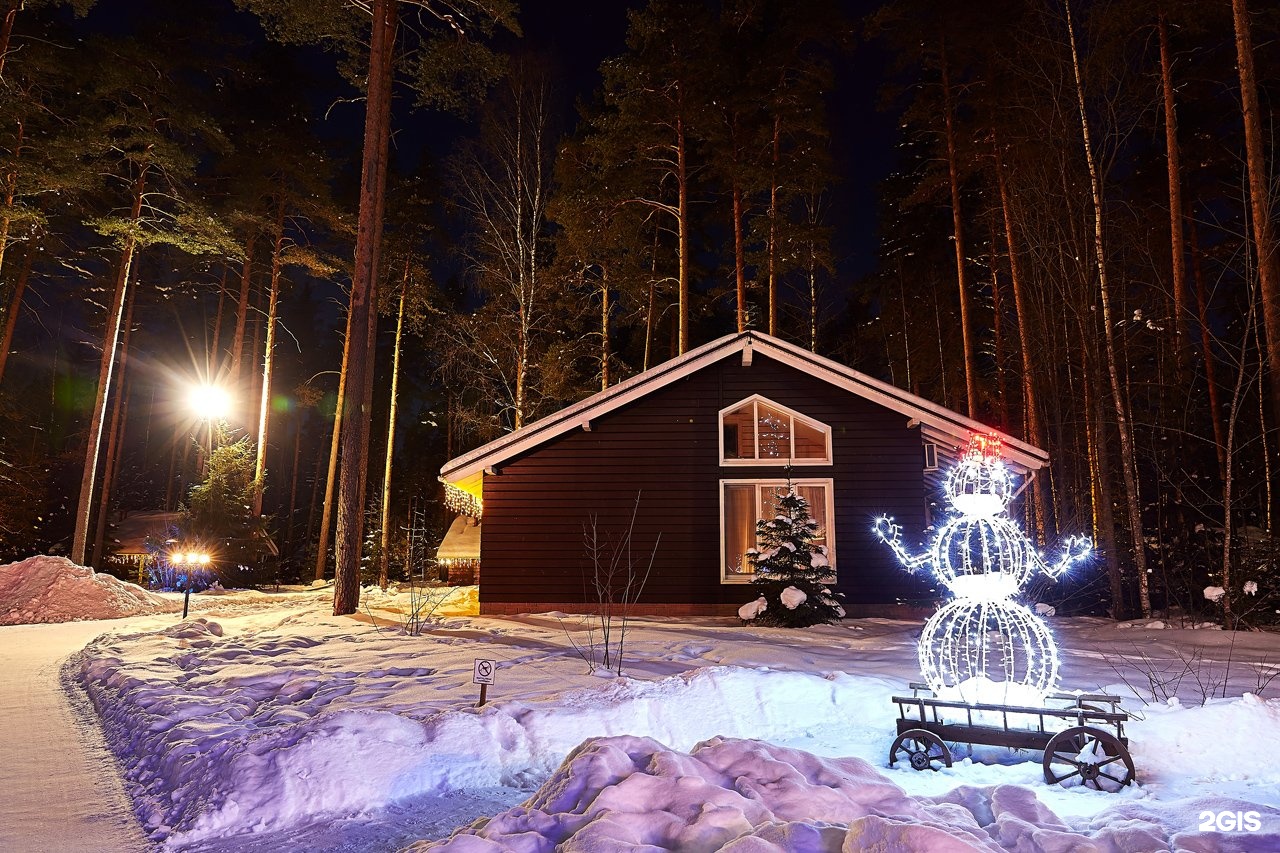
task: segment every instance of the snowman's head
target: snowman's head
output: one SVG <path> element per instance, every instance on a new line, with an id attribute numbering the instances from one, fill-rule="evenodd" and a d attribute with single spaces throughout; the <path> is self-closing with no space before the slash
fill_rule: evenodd
<path id="1" fill-rule="evenodd" d="M 971 436 L 969 447 L 959 463 L 951 470 L 944 485 L 944 490 L 950 504 L 961 514 L 968 517 L 991 517 L 1005 512 L 1012 498 L 1014 489 L 1013 479 L 1002 460 L 999 439 L 996 435 L 978 435 Z"/>

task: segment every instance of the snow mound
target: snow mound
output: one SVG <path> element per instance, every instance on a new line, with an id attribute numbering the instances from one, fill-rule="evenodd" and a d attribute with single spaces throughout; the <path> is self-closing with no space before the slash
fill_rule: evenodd
<path id="1" fill-rule="evenodd" d="M 793 610 L 806 601 L 808 597 L 806 593 L 799 589 L 793 586 L 788 586 L 780 593 L 780 600 L 784 607 Z"/>
<path id="2" fill-rule="evenodd" d="M 62 622 L 107 619 L 174 611 L 179 604 L 148 592 L 139 586 L 121 581 L 110 575 L 98 573 L 91 568 L 78 565 L 63 557 L 35 556 L 22 561 L 0 566 L 0 625 Z"/>
<path id="3" fill-rule="evenodd" d="M 767 599 L 763 596 L 759 596 L 755 601 L 748 602 L 740 607 L 738 611 L 738 617 L 744 621 L 749 621 L 756 618 L 767 609 Z"/>
<path id="4" fill-rule="evenodd" d="M 567 757 L 557 772 L 524 804 L 461 829 L 440 842 L 419 842 L 408 850 L 471 853 L 632 850 L 726 851 L 730 853 L 785 853 L 791 851 L 893 850 L 897 853 L 936 853 L 942 851 L 1011 851 L 1046 853 L 1074 850 L 1111 851 L 1186 849 L 1220 851 L 1275 849 L 1280 835 L 1268 827 L 1278 810 L 1265 808 L 1258 815 L 1262 833 L 1198 832 L 1199 812 L 1259 807 L 1211 797 L 1165 804 L 1123 803 L 1074 827 L 1041 803 L 1033 790 L 1017 785 L 961 786 L 938 798 L 911 796 L 859 758 L 826 758 L 753 740 L 711 738 L 686 754 L 670 750 L 653 739 L 625 736 L 588 740 Z"/>
<path id="5" fill-rule="evenodd" d="M 588 740 L 567 757 L 557 772 L 523 805 L 461 830 L 440 843 L 417 845 L 410 850 L 472 851 L 527 850 L 532 851 L 649 849 L 727 851 L 742 853 L 821 850 L 862 849 L 891 849 L 901 851 L 996 850 L 971 814 L 948 806 L 935 806 L 910 796 L 859 758 L 824 759 L 805 752 L 752 740 L 712 738 L 686 754 L 670 750 L 653 739 L 623 736 Z"/>

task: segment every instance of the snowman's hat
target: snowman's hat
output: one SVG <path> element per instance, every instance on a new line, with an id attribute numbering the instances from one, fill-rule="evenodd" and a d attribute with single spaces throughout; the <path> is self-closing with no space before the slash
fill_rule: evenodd
<path id="1" fill-rule="evenodd" d="M 957 511 L 966 516 L 989 517 L 1004 512 L 1013 496 L 1014 485 L 1013 479 L 1003 462 L 1000 437 L 993 434 L 973 434 L 964 455 L 948 476 L 944 488 L 947 498 Z"/>

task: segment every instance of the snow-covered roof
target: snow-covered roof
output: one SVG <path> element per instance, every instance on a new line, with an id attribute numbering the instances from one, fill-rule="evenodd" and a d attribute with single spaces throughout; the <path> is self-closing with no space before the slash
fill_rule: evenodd
<path id="1" fill-rule="evenodd" d="M 445 463 L 439 478 L 479 497 L 484 471 L 569 431 L 589 426 L 590 421 L 723 359 L 739 353 L 747 364 L 753 352 L 793 367 L 844 390 L 903 414 L 910 421 L 919 424 L 925 439 L 953 452 L 964 448 L 974 432 L 994 433 L 1000 436 L 1006 461 L 1020 473 L 1041 469 L 1048 464 L 1047 452 L 942 406 L 775 337 L 751 330 L 719 338 L 641 373 Z"/>

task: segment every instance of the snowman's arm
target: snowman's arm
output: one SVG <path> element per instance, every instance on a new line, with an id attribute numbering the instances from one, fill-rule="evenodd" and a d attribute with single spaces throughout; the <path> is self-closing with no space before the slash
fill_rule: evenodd
<path id="1" fill-rule="evenodd" d="M 928 552 L 917 555 L 913 555 L 906 549 L 901 540 L 902 527 L 895 522 L 891 517 L 882 516 L 874 522 L 873 529 L 879 539 L 890 547 L 905 569 L 910 573 L 914 573 L 928 562 Z"/>
<path id="2" fill-rule="evenodd" d="M 1092 554 L 1092 542 L 1090 538 L 1085 536 L 1072 536 L 1063 541 L 1061 553 L 1057 561 L 1050 564 L 1037 554 L 1036 558 L 1040 569 L 1051 578 L 1055 579 L 1070 569 L 1072 565 L 1084 561 Z"/>

